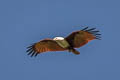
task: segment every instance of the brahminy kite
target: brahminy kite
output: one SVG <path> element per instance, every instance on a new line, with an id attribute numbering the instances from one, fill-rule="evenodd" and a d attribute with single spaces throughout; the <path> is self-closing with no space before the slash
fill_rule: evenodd
<path id="1" fill-rule="evenodd" d="M 40 42 L 35 43 L 28 47 L 27 48 L 28 55 L 31 55 L 31 57 L 34 56 L 38 56 L 36 55 L 40 54 L 44 52 L 55 51 L 64 51 L 68 50 L 68 51 L 73 53 L 77 55 L 81 53 L 74 48 L 78 48 L 88 43 L 89 41 L 97 39 L 99 40 L 101 39 L 100 35 L 102 34 L 99 34 L 99 30 L 95 30 L 96 28 L 87 29 L 89 28 L 87 27 L 83 29 L 78 31 L 72 32 L 71 34 L 64 38 L 62 37 L 56 37 L 52 39 L 49 38 L 38 41 Z"/>

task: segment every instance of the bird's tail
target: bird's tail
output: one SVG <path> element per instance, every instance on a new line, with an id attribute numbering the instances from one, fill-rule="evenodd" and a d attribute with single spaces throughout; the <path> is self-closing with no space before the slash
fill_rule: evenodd
<path id="1" fill-rule="evenodd" d="M 81 54 L 80 53 L 80 52 L 73 48 L 74 49 L 70 49 L 69 52 L 71 52 L 77 55 Z"/>

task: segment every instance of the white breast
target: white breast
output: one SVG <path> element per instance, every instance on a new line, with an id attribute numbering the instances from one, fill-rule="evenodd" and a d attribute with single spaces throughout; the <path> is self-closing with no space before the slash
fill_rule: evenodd
<path id="1" fill-rule="evenodd" d="M 62 37 L 56 37 L 52 40 L 55 40 L 61 47 L 66 48 L 70 46 L 68 42 Z"/>

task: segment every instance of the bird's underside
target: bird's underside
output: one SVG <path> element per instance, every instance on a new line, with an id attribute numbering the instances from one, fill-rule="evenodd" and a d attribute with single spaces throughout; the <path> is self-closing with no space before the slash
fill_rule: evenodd
<path id="1" fill-rule="evenodd" d="M 88 29 L 88 27 L 85 28 L 81 30 L 77 31 L 76 31 L 72 33 L 68 36 L 66 38 L 60 37 L 56 37 L 53 39 L 45 39 L 33 44 L 27 48 L 28 55 L 31 55 L 31 57 L 33 56 L 37 56 L 39 54 L 44 52 L 55 51 L 64 51 L 68 50 L 69 52 L 73 52 L 75 54 L 79 54 L 81 53 L 74 48 L 78 48 L 86 44 L 90 41 L 96 39 L 100 40 L 101 37 L 98 35 L 102 35 L 98 33 L 99 31 L 94 29 L 97 29 L 95 28 Z"/>

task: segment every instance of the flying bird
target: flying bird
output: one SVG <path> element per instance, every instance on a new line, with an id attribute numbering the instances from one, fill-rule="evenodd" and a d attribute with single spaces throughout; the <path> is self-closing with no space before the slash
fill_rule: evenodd
<path id="1" fill-rule="evenodd" d="M 68 51 L 73 53 L 77 55 L 81 53 L 74 48 L 77 48 L 81 47 L 86 44 L 92 40 L 98 39 L 99 40 L 101 39 L 100 35 L 102 34 L 99 34 L 99 30 L 96 30 L 96 28 L 90 28 L 90 29 L 87 27 L 84 28 L 84 29 L 73 32 L 71 34 L 64 38 L 62 37 L 56 37 L 52 39 L 48 38 L 38 41 L 40 42 L 35 43 L 28 47 L 27 48 L 28 55 L 31 55 L 31 57 L 34 56 L 38 56 L 36 55 L 40 54 L 44 52 L 55 51 L 64 51 L 68 50 Z"/>

